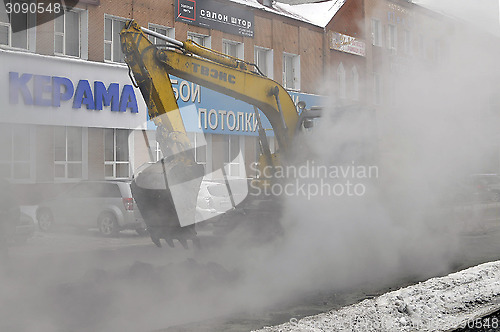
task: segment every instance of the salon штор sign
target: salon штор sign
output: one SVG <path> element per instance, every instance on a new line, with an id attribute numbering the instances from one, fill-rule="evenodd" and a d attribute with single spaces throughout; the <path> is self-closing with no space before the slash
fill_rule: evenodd
<path id="1" fill-rule="evenodd" d="M 240 35 L 253 38 L 254 34 L 254 14 L 252 10 L 242 9 L 245 7 L 239 6 L 231 5 L 213 0 L 175 0 L 175 20 L 193 25 L 221 31 L 236 35 Z"/>

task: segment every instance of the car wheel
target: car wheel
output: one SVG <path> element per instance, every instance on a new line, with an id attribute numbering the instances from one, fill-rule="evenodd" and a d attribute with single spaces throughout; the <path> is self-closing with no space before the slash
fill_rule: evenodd
<path id="1" fill-rule="evenodd" d="M 52 212 L 48 209 L 42 209 L 42 210 L 38 212 L 37 217 L 39 229 L 44 232 L 47 232 L 51 230 L 54 222 Z"/>
<path id="2" fill-rule="evenodd" d="M 113 236 L 118 234 L 118 225 L 116 219 L 116 218 L 113 214 L 109 213 L 104 213 L 99 216 L 98 221 L 98 227 L 101 234 L 105 236 Z"/>

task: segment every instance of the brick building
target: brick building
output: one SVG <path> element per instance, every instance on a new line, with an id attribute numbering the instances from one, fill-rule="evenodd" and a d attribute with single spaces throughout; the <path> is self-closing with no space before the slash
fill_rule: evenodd
<path id="1" fill-rule="evenodd" d="M 138 90 L 132 87 L 119 45 L 119 33 L 128 19 L 135 19 L 141 25 L 179 40 L 193 39 L 201 44 L 251 62 L 256 62 L 264 73 L 289 88 L 295 100 L 302 99 L 310 103 L 314 101 L 318 79 L 323 76 L 323 29 L 309 22 L 287 6 L 278 4 L 266 6 L 256 1 L 226 2 L 222 6 L 244 14 L 252 19 L 252 36 L 245 36 L 215 28 L 205 28 L 175 20 L 175 1 L 145 0 L 141 1 L 81 0 L 74 8 L 65 8 L 64 16 L 46 12 L 14 16 L 32 28 L 16 31 L 4 8 L 0 5 L 0 62 L 2 114 L 0 121 L 2 138 L 0 167 L 4 176 L 17 182 L 37 185 L 88 179 L 113 179 L 130 178 L 135 170 L 161 156 L 154 138 L 154 127 L 147 117 L 146 107 Z M 250 163 L 257 159 L 257 128 L 242 128 L 238 131 L 221 128 L 198 128 L 196 115 L 186 114 L 184 120 L 194 145 L 207 145 L 195 158 L 211 173 L 216 161 L 223 160 L 231 177 L 252 176 L 247 171 Z M 254 111 L 240 102 L 191 83 L 172 77 L 173 85 L 178 92 L 180 108 L 187 108 L 195 104 L 197 109 L 246 113 Z M 145 129 L 154 151 L 148 153 L 143 133 Z"/>
<path id="2" fill-rule="evenodd" d="M 205 0 L 211 7 L 240 13 L 251 25 L 242 33 L 215 25 L 204 26 L 175 18 L 178 2 L 195 0 L 82 0 L 73 8 L 67 8 L 63 15 L 50 19 L 54 13 L 25 14 L 23 24 L 46 22 L 15 33 L 4 8 L 0 4 L 0 91 L 1 125 L 0 164 L 1 174 L 20 183 L 33 184 L 63 182 L 85 179 L 111 179 L 130 178 L 139 167 L 161 157 L 154 138 L 154 126 L 147 118 L 146 108 L 141 95 L 131 84 L 120 47 L 118 34 L 127 20 L 134 19 L 141 25 L 179 40 L 192 39 L 203 45 L 257 64 L 264 73 L 288 89 L 295 101 L 304 100 L 310 106 L 319 103 L 317 95 L 334 93 L 336 104 L 357 104 L 374 106 L 376 112 L 387 105 L 391 77 L 381 77 L 380 73 L 402 71 L 408 57 L 421 55 L 424 63 L 431 63 L 446 53 L 446 31 L 438 15 L 402 0 L 337 0 L 293 6 L 261 0 Z M 194 145 L 207 147 L 195 157 L 210 173 L 216 170 L 216 162 L 224 161 L 230 176 L 252 176 L 248 166 L 258 157 L 256 128 L 242 128 L 238 131 L 211 125 L 200 128 L 196 112 L 185 111 L 183 117 Z M 174 77 L 172 83 L 178 94 L 180 109 L 214 110 L 216 118 L 220 111 L 249 113 L 254 110 L 236 100 Z M 422 40 L 418 27 L 435 29 L 434 40 Z M 143 136 L 144 129 L 153 149 L 152 161 Z M 112 100 L 102 100 L 105 92 L 113 94 Z"/>

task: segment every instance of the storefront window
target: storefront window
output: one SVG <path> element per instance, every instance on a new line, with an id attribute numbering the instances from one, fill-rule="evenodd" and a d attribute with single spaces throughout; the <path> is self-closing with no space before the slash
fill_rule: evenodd
<path id="1" fill-rule="evenodd" d="M 155 140 L 154 140 L 150 142 L 150 147 L 152 151 L 153 161 L 154 162 L 156 162 L 162 159 L 163 157 L 162 150 L 161 152 L 160 144 Z"/>
<path id="2" fill-rule="evenodd" d="M 54 53 L 59 54 L 80 57 L 81 34 L 80 30 L 81 24 L 81 13 L 77 11 L 65 11 L 64 15 L 57 16 L 54 22 L 55 33 L 54 40 Z"/>
<path id="3" fill-rule="evenodd" d="M 30 127 L 26 126 L 18 125 L 0 124 L 0 176 L 3 177 L 13 179 L 30 179 L 31 177 L 30 167 L 31 163 L 30 134 Z"/>
<path id="4" fill-rule="evenodd" d="M 54 177 L 61 179 L 82 179 L 83 149 L 83 137 L 82 128 L 78 127 L 54 127 Z"/>
<path id="5" fill-rule="evenodd" d="M 240 172 L 241 162 L 242 162 L 239 157 L 240 151 L 240 137 L 235 135 L 224 135 L 225 143 L 225 161 L 227 173 L 228 176 L 241 176 Z"/>
<path id="6" fill-rule="evenodd" d="M 207 161 L 207 142 L 208 134 L 201 132 L 188 132 L 187 135 L 191 142 L 191 146 L 194 150 L 195 160 L 198 164 L 206 165 Z"/>
<path id="7" fill-rule="evenodd" d="M 125 129 L 105 129 L 104 145 L 105 149 L 105 178 L 130 178 L 130 173 L 129 144 L 128 140 L 130 131 Z"/>
<path id="8" fill-rule="evenodd" d="M 120 37 L 119 32 L 125 27 L 126 19 L 114 17 L 106 15 L 105 17 L 104 36 L 104 50 L 105 60 L 124 63 L 124 56 L 121 50 Z"/>
<path id="9" fill-rule="evenodd" d="M 202 164 L 205 165 L 207 161 L 207 143 L 205 139 L 206 134 L 202 133 L 194 133 L 194 138 L 195 156 L 195 160 L 198 164 Z"/>

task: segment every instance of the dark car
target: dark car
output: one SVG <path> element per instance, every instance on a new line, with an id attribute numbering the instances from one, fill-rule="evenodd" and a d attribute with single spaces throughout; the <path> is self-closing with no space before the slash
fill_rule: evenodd
<path id="1" fill-rule="evenodd" d="M 146 227 L 131 193 L 130 182 L 126 181 L 84 181 L 76 184 L 68 190 L 60 195 L 52 199 L 39 204 L 36 212 L 36 216 L 40 230 L 45 231 L 50 231 L 55 224 L 76 226 L 88 229 L 97 227 L 101 234 L 108 236 L 117 234 L 120 230 L 129 229 L 136 230 L 140 235 L 144 234 Z"/>
<path id="2" fill-rule="evenodd" d="M 35 229 L 35 223 L 32 217 L 25 213 L 21 212 L 13 233 L 10 238 L 11 242 L 18 244 L 23 244 L 34 235 Z"/>

